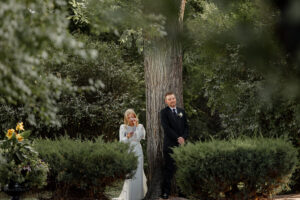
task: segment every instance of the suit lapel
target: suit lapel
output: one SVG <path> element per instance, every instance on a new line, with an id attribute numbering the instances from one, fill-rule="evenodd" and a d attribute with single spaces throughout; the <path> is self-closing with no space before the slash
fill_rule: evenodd
<path id="1" fill-rule="evenodd" d="M 174 122 L 174 119 L 172 111 L 169 107 L 166 107 L 166 111 L 169 119 L 170 121 L 171 123 L 173 119 Z"/>

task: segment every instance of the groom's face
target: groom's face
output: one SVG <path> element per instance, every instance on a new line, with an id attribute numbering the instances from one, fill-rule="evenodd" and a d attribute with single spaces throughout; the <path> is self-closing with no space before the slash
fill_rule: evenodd
<path id="1" fill-rule="evenodd" d="M 167 95 L 165 98 L 165 103 L 170 107 L 175 107 L 176 105 L 176 98 L 174 94 L 170 95 Z"/>

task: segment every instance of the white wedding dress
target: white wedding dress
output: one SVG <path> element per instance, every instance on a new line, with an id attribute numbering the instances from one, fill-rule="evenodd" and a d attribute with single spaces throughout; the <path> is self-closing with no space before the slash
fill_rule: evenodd
<path id="1" fill-rule="evenodd" d="M 124 124 L 120 126 L 119 136 L 120 142 L 130 143 L 130 146 L 133 147 L 133 150 L 136 156 L 138 156 L 138 166 L 136 171 L 135 174 L 132 179 L 126 179 L 124 183 L 123 188 L 119 197 L 117 198 L 113 198 L 113 200 L 140 200 L 144 198 L 147 191 L 146 178 L 144 172 L 143 165 L 144 161 L 142 147 L 140 143 L 140 140 L 145 138 L 146 135 L 145 130 L 142 124 L 139 124 L 136 128 L 134 127 L 128 126 Z M 129 140 L 126 136 L 127 133 L 133 131 L 131 130 L 135 130 L 133 135 Z"/>

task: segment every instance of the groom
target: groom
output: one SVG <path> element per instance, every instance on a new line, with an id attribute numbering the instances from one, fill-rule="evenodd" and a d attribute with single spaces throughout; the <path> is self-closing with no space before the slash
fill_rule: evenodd
<path id="1" fill-rule="evenodd" d="M 184 144 L 188 136 L 188 126 L 187 122 L 186 115 L 183 109 L 176 107 L 176 98 L 174 93 L 170 92 L 165 94 L 165 103 L 168 105 L 163 109 L 161 111 L 161 123 L 164 130 L 163 156 L 164 158 L 163 180 L 162 187 L 162 198 L 167 200 L 171 190 L 171 182 L 174 175 L 176 166 L 174 161 L 172 157 L 169 155 L 173 153 L 171 147 L 175 147 Z"/>

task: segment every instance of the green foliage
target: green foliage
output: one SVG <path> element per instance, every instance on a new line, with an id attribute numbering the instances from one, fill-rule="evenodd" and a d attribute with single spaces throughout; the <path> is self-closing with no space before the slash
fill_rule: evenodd
<path id="1" fill-rule="evenodd" d="M 199 94 L 204 96 L 212 114 L 217 113 L 221 121 L 222 130 L 217 137 L 224 138 L 236 137 L 241 134 L 250 136 L 257 135 L 262 135 L 270 137 L 284 135 L 288 135 L 293 138 L 297 138 L 299 126 L 297 115 L 298 105 L 296 102 L 287 100 L 278 95 L 269 96 L 268 99 L 264 98 L 267 94 L 265 94 L 264 81 L 262 77 L 255 71 L 244 66 L 243 62 L 239 59 L 239 52 L 238 48 L 228 48 L 227 53 L 228 57 L 218 64 L 213 62 L 208 65 L 202 65 L 200 69 L 191 76 L 198 77 L 198 82 L 194 85 L 203 89 L 203 93 Z M 281 90 L 280 86 L 276 89 Z"/>
<path id="2" fill-rule="evenodd" d="M 68 59 L 57 66 L 47 62 L 47 68 L 51 73 L 58 74 L 62 77 L 70 80 L 74 86 L 80 87 L 89 84 L 90 81 L 95 82 L 100 79 L 103 85 L 103 88 L 100 87 L 90 91 L 78 93 L 74 96 L 67 94 L 62 96 L 59 102 L 59 110 L 58 114 L 63 127 L 56 131 L 59 135 L 65 132 L 70 135 L 75 136 L 79 133 L 84 137 L 91 137 L 103 134 L 105 139 L 113 140 L 117 137 L 118 129 L 122 119 L 124 111 L 128 108 L 132 107 L 139 113 L 144 111 L 144 104 L 142 100 L 144 96 L 144 88 L 142 61 L 140 57 L 133 57 L 130 51 L 122 48 L 118 45 L 112 42 L 104 42 L 88 37 L 82 35 L 78 35 L 78 39 L 86 44 L 87 48 L 96 49 L 99 53 L 100 59 L 86 61 L 73 54 L 68 54 Z M 53 131 L 49 130 L 50 134 Z"/>
<path id="3" fill-rule="evenodd" d="M 280 192 L 286 185 L 298 162 L 297 155 L 297 151 L 290 143 L 280 139 L 254 138 L 256 139 L 239 139 L 227 141 L 214 141 L 202 143 L 200 142 L 194 144 L 190 143 L 185 146 L 179 148 L 175 148 L 173 156 L 178 167 L 176 174 L 177 183 L 181 189 L 189 195 L 197 198 L 206 199 L 255 199 L 258 197 L 268 197 L 273 194 Z"/>
<path id="4" fill-rule="evenodd" d="M 64 90 L 74 90 L 69 83 L 50 74 L 46 74 L 41 71 L 42 60 L 47 59 L 54 59 L 58 62 L 63 59 L 62 52 L 67 49 L 72 51 L 76 54 L 86 58 L 92 55 L 88 52 L 82 50 L 82 44 L 75 41 L 71 35 L 67 32 L 68 22 L 65 16 L 65 1 L 59 0 L 40 1 L 36 0 L 27 1 L 11 0 L 5 0 L 0 2 L 0 39 L 1 43 L 0 54 L 0 103 L 3 105 L 23 106 L 28 114 L 26 117 L 30 124 L 35 125 L 37 120 L 42 120 L 51 125 L 58 125 L 59 123 L 56 119 L 56 101 Z M 57 51 L 50 51 L 53 47 Z"/>
<path id="5" fill-rule="evenodd" d="M 69 3 L 71 7 L 73 14 L 68 17 L 68 19 L 72 20 L 77 25 L 81 25 L 83 26 L 89 24 L 87 17 L 86 9 L 85 8 L 86 0 L 82 0 L 82 2 L 78 2 L 75 0 L 70 0 Z"/>
<path id="6" fill-rule="evenodd" d="M 221 9 L 211 2 L 203 2 L 198 5 L 202 7 L 202 10 L 190 17 L 187 21 L 187 27 L 190 32 L 189 37 L 193 38 L 194 43 L 188 42 L 184 65 L 186 74 L 185 83 L 188 114 L 198 120 L 207 125 L 206 119 L 215 119 L 215 125 L 209 125 L 216 128 L 210 129 L 203 127 L 199 127 L 199 130 L 204 130 L 202 139 L 207 139 L 209 134 L 205 133 L 205 129 L 213 136 L 221 138 L 236 137 L 237 133 L 250 136 L 255 135 L 275 136 L 284 135 L 288 135 L 295 139 L 298 135 L 299 124 L 297 115 L 298 111 L 298 103 L 295 99 L 291 99 L 292 92 L 282 96 L 282 91 L 285 91 L 285 84 L 281 84 L 275 87 L 273 84 L 280 82 L 285 82 L 284 79 L 280 79 L 272 80 L 272 84 L 270 84 L 270 78 L 276 78 L 266 69 L 255 64 L 256 60 L 249 61 L 252 55 L 249 49 L 253 45 L 258 48 L 257 43 L 263 37 L 259 35 L 273 30 L 274 22 L 278 14 L 266 17 L 262 13 L 263 5 L 243 0 L 242 3 L 236 3 L 231 6 L 229 10 Z M 271 35 L 266 41 L 266 45 L 270 45 L 266 50 L 272 51 L 263 62 L 273 63 L 271 67 L 278 68 L 286 65 L 285 58 L 278 49 L 276 41 Z M 251 24 L 254 31 L 252 35 L 245 41 L 240 38 L 245 35 L 239 35 L 239 25 L 242 23 Z M 253 37 L 260 38 L 256 41 L 248 41 Z M 271 13 L 276 10 L 266 10 Z M 233 39 L 233 36 L 238 39 Z M 200 27 L 196 29 L 193 27 Z"/>
<path id="7" fill-rule="evenodd" d="M 12 183 L 17 183 L 23 185 L 28 188 L 40 188 L 46 185 L 47 174 L 49 170 L 47 164 L 40 159 L 38 154 L 32 147 L 32 142 L 28 139 L 29 135 L 29 131 L 23 131 L 23 124 L 21 130 L 19 124 L 16 129 L 16 131 L 13 129 L 9 129 L 6 136 L 4 140 L 1 141 L 0 146 L 0 182 L 2 187 Z"/>
<path id="8" fill-rule="evenodd" d="M 196 140 L 206 140 L 212 137 L 222 139 L 236 138 L 241 135 L 254 136 L 276 137 L 285 135 L 290 138 L 293 144 L 299 148 L 299 102 L 297 94 L 298 83 L 294 76 L 298 74 L 297 69 L 280 44 L 275 27 L 280 15 L 280 11 L 266 2 L 242 1 L 231 1 L 226 5 L 219 1 L 216 5 L 213 1 L 207 2 L 194 0 L 187 4 L 193 12 L 188 13 L 188 18 L 186 22 L 187 34 L 188 39 L 185 43 L 184 67 L 185 81 L 185 103 L 191 126 L 191 139 Z M 296 172 L 294 182 L 299 184 L 299 176 Z"/>
<path id="9" fill-rule="evenodd" d="M 108 0 L 100 2 L 96 0 L 92 0 L 86 3 L 86 7 L 88 11 L 88 19 L 91 23 L 92 28 L 93 32 L 98 34 L 102 32 L 108 32 L 112 30 L 117 34 L 122 33 L 123 31 L 128 29 L 138 33 L 142 29 L 145 36 L 144 39 L 148 39 L 158 37 L 166 36 L 166 27 L 165 29 L 166 16 L 163 15 L 162 12 L 154 13 L 153 5 L 157 5 L 161 4 L 161 1 L 157 1 L 153 2 L 149 1 L 131 0 L 125 2 L 118 0 Z M 169 11 L 170 5 L 173 6 L 175 3 L 175 1 L 167 1 L 169 2 L 162 6 L 165 11 Z"/>
<path id="10" fill-rule="evenodd" d="M 43 139 L 39 139 L 35 141 L 35 147 L 45 161 L 49 163 L 50 169 L 50 173 L 48 183 L 55 192 L 55 197 L 58 198 L 64 197 L 65 198 L 78 197 L 104 198 L 103 194 L 105 187 L 110 185 L 117 180 L 125 179 L 125 177 L 131 177 L 137 165 L 137 159 L 133 152 L 129 152 L 129 146 L 123 143 L 115 142 L 105 144 L 101 137 L 93 141 L 86 140 L 82 141 L 78 139 L 77 140 L 73 140 L 67 137 L 61 137 L 55 140 Z"/>
<path id="11" fill-rule="evenodd" d="M 44 73 L 56 75 L 60 79 L 69 81 L 73 88 L 77 88 L 75 93 L 66 91 L 62 93 L 56 103 L 57 114 L 55 119 L 60 122 L 60 126 L 50 126 L 42 120 L 38 121 L 32 128 L 34 135 L 53 137 L 56 135 L 67 134 L 73 137 L 80 135 L 83 137 L 89 138 L 100 135 L 104 135 L 104 139 L 113 140 L 118 137 L 118 129 L 122 121 L 124 111 L 128 108 L 133 108 L 139 113 L 144 113 L 144 88 L 142 60 L 140 56 L 133 50 L 123 48 L 119 45 L 109 41 L 104 42 L 94 38 L 77 34 L 76 39 L 80 42 L 85 44 L 87 50 L 92 49 L 96 50 L 99 54 L 99 59 L 94 59 L 86 60 L 71 52 L 67 51 L 63 56 L 67 58 L 59 63 L 49 60 L 43 62 L 44 66 L 43 69 Z M 4 129 L 8 125 L 21 119 L 25 119 L 29 114 L 25 108 L 21 106 L 14 106 L 3 105 L 0 109 L 1 113 L 0 126 Z M 25 121 L 27 125 L 30 122 Z"/>

